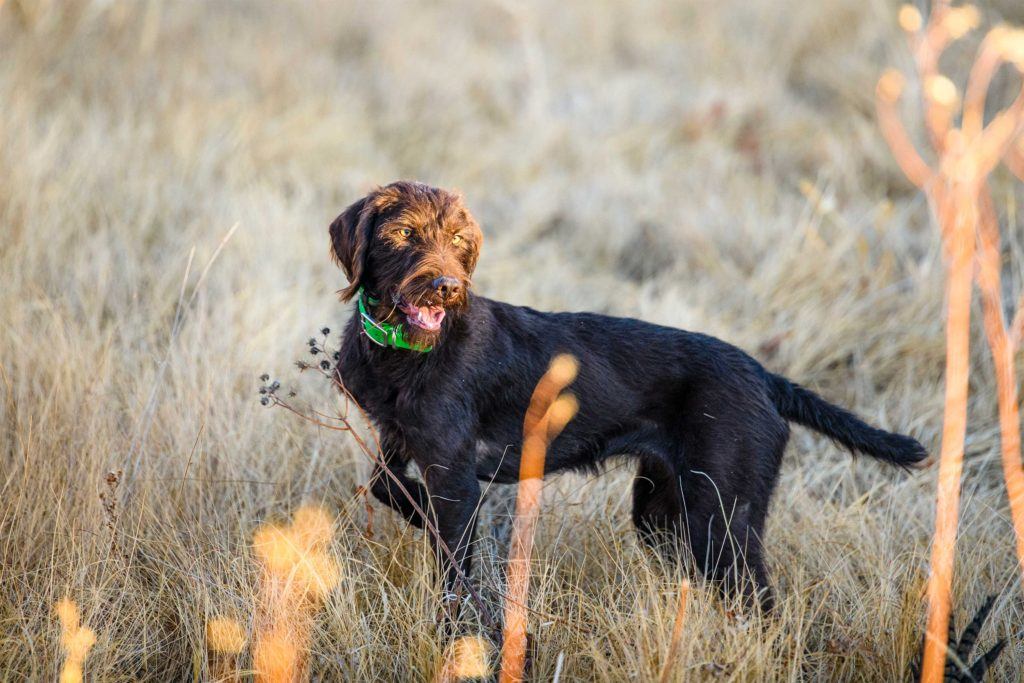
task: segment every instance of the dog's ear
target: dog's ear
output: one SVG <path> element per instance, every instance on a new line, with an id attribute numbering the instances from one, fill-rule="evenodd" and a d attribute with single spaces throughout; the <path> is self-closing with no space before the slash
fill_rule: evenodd
<path id="1" fill-rule="evenodd" d="M 472 276 L 478 261 L 483 242 L 483 235 L 481 230 L 474 217 L 470 214 L 468 210 L 463 209 L 465 216 L 465 223 L 468 229 L 469 235 L 469 244 L 467 261 L 466 265 L 467 275 Z"/>
<path id="2" fill-rule="evenodd" d="M 344 271 L 349 283 L 347 287 L 338 292 L 342 301 L 349 301 L 358 291 L 361 285 L 367 249 L 370 240 L 375 213 L 375 208 L 369 197 L 365 197 L 348 206 L 330 225 L 331 254 L 333 259 Z"/>

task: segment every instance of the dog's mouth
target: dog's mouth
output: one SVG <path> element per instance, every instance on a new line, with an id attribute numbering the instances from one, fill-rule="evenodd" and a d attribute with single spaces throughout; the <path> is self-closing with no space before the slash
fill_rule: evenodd
<path id="1" fill-rule="evenodd" d="M 399 307 L 406 316 L 407 321 L 412 325 L 428 331 L 438 331 L 441 327 L 442 322 L 445 316 L 445 309 L 441 306 L 437 305 L 417 306 L 405 301 L 399 303 Z"/>

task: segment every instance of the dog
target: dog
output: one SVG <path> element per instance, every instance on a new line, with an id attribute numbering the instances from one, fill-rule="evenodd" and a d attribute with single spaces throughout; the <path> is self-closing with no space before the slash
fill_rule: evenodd
<path id="1" fill-rule="evenodd" d="M 459 194 L 416 182 L 400 181 L 374 190 L 345 209 L 330 225 L 331 254 L 349 281 L 339 294 L 343 302 L 357 301 L 345 331 L 336 371 L 342 385 L 368 414 L 380 434 L 382 456 L 371 482 L 373 496 L 420 528 L 429 514 L 442 580 L 450 595 L 470 572 L 472 543 L 482 482 L 517 483 L 524 417 L 533 388 L 555 355 L 568 352 L 580 361 L 573 389 L 580 411 L 548 448 L 545 473 L 573 470 L 596 471 L 612 456 L 630 456 L 638 462 L 632 493 L 632 520 L 643 542 L 664 548 L 666 538 L 687 549 L 697 567 L 726 592 L 771 607 L 772 595 L 763 557 L 763 527 L 789 434 L 789 421 L 818 431 L 846 448 L 907 469 L 928 455 L 916 439 L 869 426 L 858 417 L 764 367 L 743 351 L 713 337 L 636 320 L 589 313 L 549 313 L 490 300 L 470 291 L 483 234 Z M 408 476 L 409 463 L 417 464 L 423 483 Z"/>

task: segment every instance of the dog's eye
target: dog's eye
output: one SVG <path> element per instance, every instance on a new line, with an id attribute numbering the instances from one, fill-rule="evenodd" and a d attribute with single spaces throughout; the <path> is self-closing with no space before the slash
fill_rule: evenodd
<path id="1" fill-rule="evenodd" d="M 398 232 L 401 237 L 406 238 L 410 237 L 412 233 L 411 229 L 407 227 L 401 228 Z"/>
<path id="2" fill-rule="evenodd" d="M 458 234 L 457 234 L 453 236 L 452 241 L 452 245 L 456 245 L 460 244 L 462 240 L 462 236 Z"/>

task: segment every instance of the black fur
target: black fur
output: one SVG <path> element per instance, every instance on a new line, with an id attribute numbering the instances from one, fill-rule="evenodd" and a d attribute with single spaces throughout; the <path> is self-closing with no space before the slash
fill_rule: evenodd
<path id="1" fill-rule="evenodd" d="M 652 545 L 666 538 L 684 540 L 704 574 L 750 596 L 764 588 L 762 600 L 771 601 L 762 554 L 764 523 L 792 420 L 821 432 L 847 447 L 905 467 L 927 456 L 916 440 L 870 427 L 855 416 L 779 376 L 770 373 L 743 351 L 715 338 L 636 320 L 586 313 L 546 313 L 469 294 L 458 308 L 450 310 L 429 354 L 378 347 L 363 334 L 358 315 L 353 315 L 346 329 L 339 366 L 341 380 L 379 428 L 386 460 L 423 509 L 431 509 L 441 536 L 468 574 L 470 562 L 467 548 L 473 534 L 481 481 L 517 482 L 524 415 L 533 389 L 555 354 L 570 353 L 579 360 L 579 376 L 571 388 L 579 400 L 579 413 L 548 450 L 545 473 L 573 470 L 595 471 L 609 458 L 620 455 L 636 457 L 639 467 L 633 487 L 633 520 L 642 537 Z M 423 522 L 389 477 L 376 473 L 372 493 L 419 527 Z M 372 259 L 362 271 L 363 286 L 384 289 L 387 283 L 375 281 Z M 410 462 L 417 464 L 426 486 L 411 480 L 405 472 Z M 453 587 L 457 574 L 449 565 L 444 578 Z"/>
<path id="2" fill-rule="evenodd" d="M 771 383 L 774 402 L 781 415 L 787 419 L 826 435 L 836 442 L 853 451 L 863 453 L 899 466 L 906 467 L 919 461 L 927 455 L 922 446 L 913 438 L 900 434 L 888 432 L 870 426 L 845 409 L 829 403 L 816 394 L 780 376 L 767 373 Z"/>

